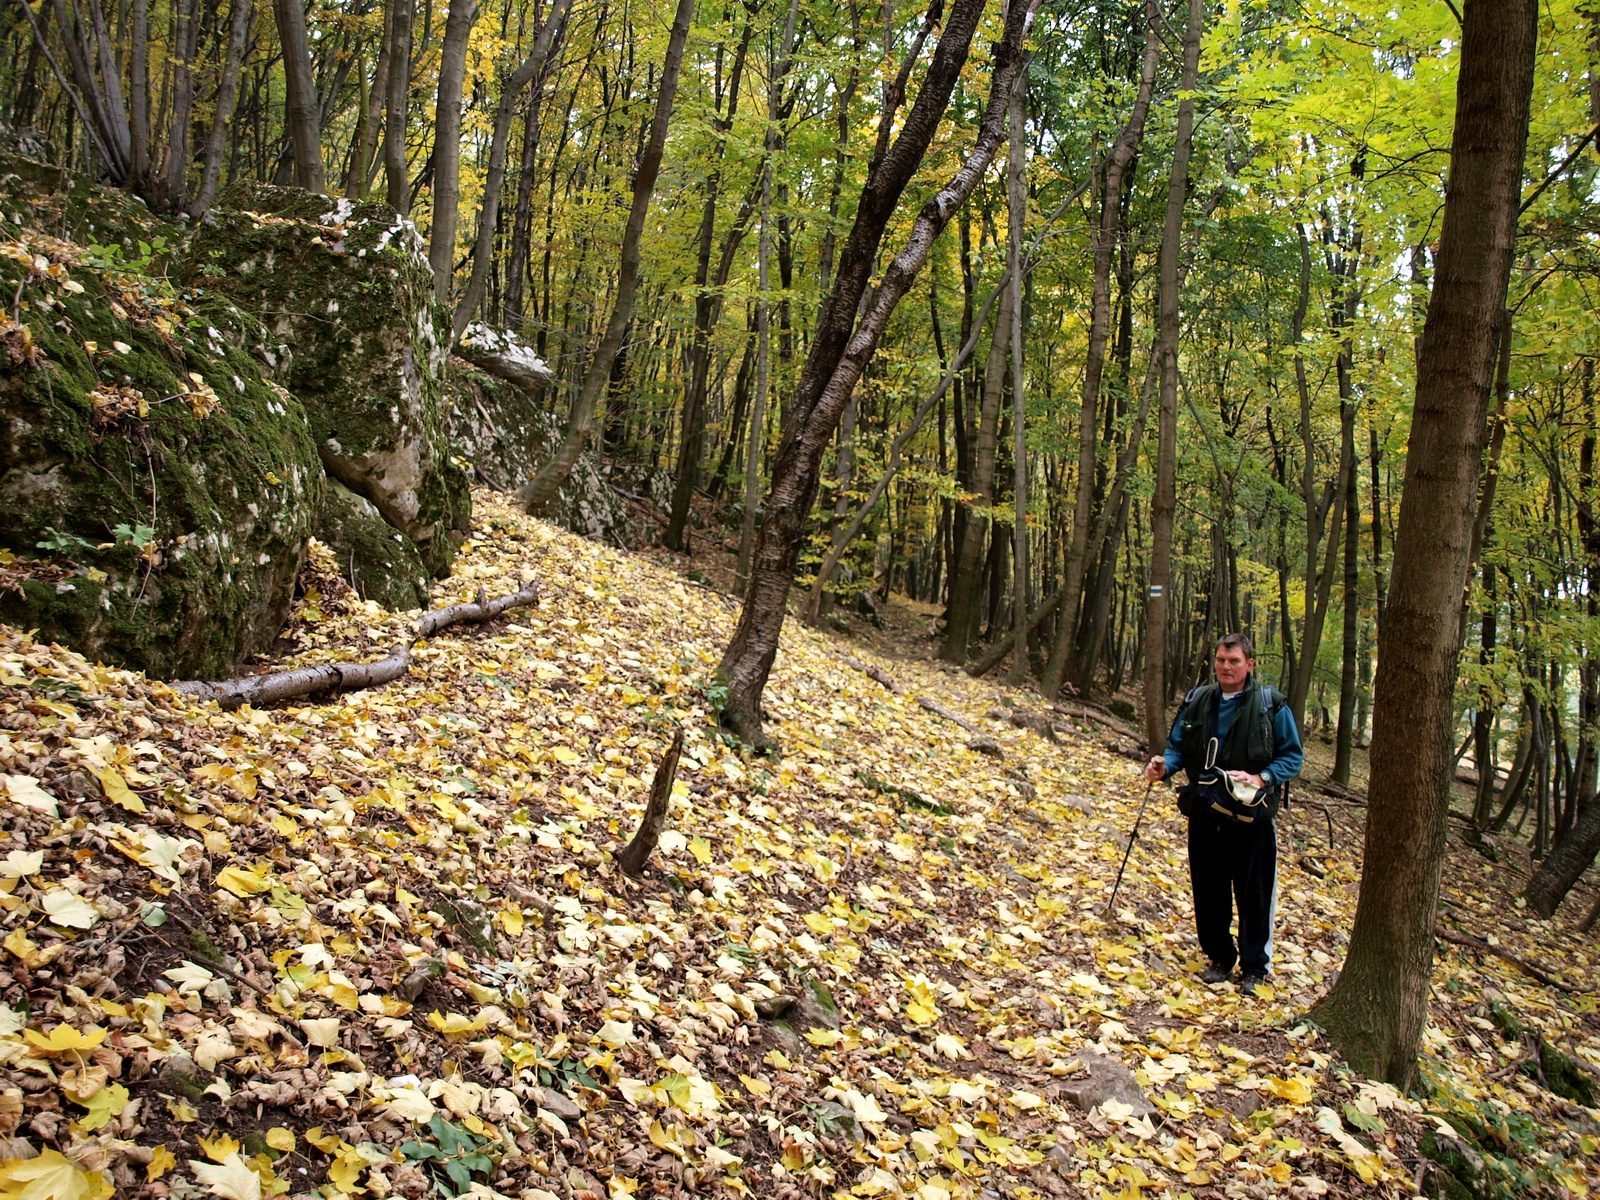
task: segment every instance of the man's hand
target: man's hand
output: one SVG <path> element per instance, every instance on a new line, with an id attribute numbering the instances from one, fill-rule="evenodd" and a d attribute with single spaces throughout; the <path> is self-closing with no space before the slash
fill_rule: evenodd
<path id="1" fill-rule="evenodd" d="M 1144 769 L 1143 776 L 1149 781 L 1153 782 L 1161 780 L 1166 776 L 1167 770 L 1163 756 L 1157 756 L 1151 758 Z"/>
<path id="2" fill-rule="evenodd" d="M 1246 783 L 1255 788 L 1259 789 L 1266 786 L 1264 781 L 1259 775 L 1241 771 L 1227 771 L 1229 777 Z"/>

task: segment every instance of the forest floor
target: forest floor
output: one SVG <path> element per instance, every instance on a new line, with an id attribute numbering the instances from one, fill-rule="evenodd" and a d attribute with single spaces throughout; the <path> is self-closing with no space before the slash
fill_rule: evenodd
<path id="1" fill-rule="evenodd" d="M 1588 1071 L 1557 1051 L 1600 1064 L 1600 970 L 1575 896 L 1553 922 L 1533 920 L 1514 896 L 1521 876 L 1451 838 L 1442 929 L 1482 945 L 1441 944 L 1423 1060 L 1428 1093 L 1408 1098 L 1350 1075 L 1302 1016 L 1338 968 L 1357 896 L 1361 809 L 1307 789 L 1281 823 L 1280 916 L 1273 981 L 1255 997 L 1197 981 L 1182 820 L 1165 789 L 1152 794 L 1114 913 L 1103 910 L 1145 788 L 1103 724 L 1064 718 L 1053 737 L 985 714 L 1043 711 L 1036 695 L 940 669 L 928 659 L 927 613 L 898 605 L 888 631 L 865 639 L 789 625 L 765 700 L 779 756 L 761 759 L 716 732 L 714 670 L 738 602 L 669 568 L 669 559 L 586 543 L 480 492 L 474 533 L 436 604 L 539 581 L 540 604 L 420 643 L 410 676 L 381 689 L 233 714 L 0 629 L 0 738 L 9 842 L 1 847 L 0 1186 L 29 1200 L 216 1195 L 493 1193 L 528 1200 L 612 1200 L 687 1192 L 932 1200 L 1069 1197 L 1461 1194 L 1587 1194 L 1600 1125 Z M 384 657 L 412 622 L 357 600 L 315 562 L 282 665 Z M 678 727 L 686 740 L 666 830 L 643 878 L 629 881 L 613 862 L 638 825 L 654 766 Z M 988 752 L 968 749 L 975 737 L 922 699 L 979 728 Z"/>

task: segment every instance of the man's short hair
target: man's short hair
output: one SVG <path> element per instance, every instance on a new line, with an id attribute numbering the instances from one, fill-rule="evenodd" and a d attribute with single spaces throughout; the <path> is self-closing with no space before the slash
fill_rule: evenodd
<path id="1" fill-rule="evenodd" d="M 1252 641 L 1246 634 L 1236 632 L 1227 634 L 1220 638 L 1215 649 L 1220 650 L 1225 647 L 1239 650 L 1246 659 L 1253 659 L 1255 655 Z"/>

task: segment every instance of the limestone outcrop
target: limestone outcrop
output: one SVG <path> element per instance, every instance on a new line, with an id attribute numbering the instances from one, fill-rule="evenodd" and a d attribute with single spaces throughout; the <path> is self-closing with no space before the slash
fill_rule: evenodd
<path id="1" fill-rule="evenodd" d="M 264 321 L 277 343 L 267 367 L 303 404 L 319 456 L 329 475 L 372 505 L 390 525 L 408 537 L 432 575 L 447 574 L 457 544 L 470 525 L 470 483 L 450 454 L 443 383 L 449 322 L 432 295 L 432 273 L 415 227 L 384 204 L 332 200 L 292 188 L 250 185 L 229 190 L 193 234 L 188 259 L 192 283 L 226 296 Z"/>

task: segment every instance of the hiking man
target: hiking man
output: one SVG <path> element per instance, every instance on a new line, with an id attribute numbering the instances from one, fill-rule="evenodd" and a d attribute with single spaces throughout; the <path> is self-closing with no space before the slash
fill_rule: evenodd
<path id="1" fill-rule="evenodd" d="M 1256 680 L 1252 641 L 1240 633 L 1229 633 L 1218 641 L 1213 658 L 1214 681 L 1195 688 L 1185 699 L 1167 739 L 1164 755 L 1151 758 L 1143 774 L 1150 782 L 1166 778 L 1181 767 L 1193 784 L 1205 769 L 1211 740 L 1216 738 L 1215 766 L 1244 788 L 1265 789 L 1273 813 L 1283 786 L 1301 771 L 1304 755 L 1299 732 L 1282 694 Z M 1272 818 L 1242 821 L 1209 808 L 1189 816 L 1188 851 L 1198 940 L 1210 963 L 1199 977 L 1208 984 L 1227 981 L 1237 961 L 1241 968 L 1240 991 L 1251 995 L 1266 979 L 1270 964 L 1276 903 L 1276 835 Z M 1231 932 L 1235 899 L 1239 917 L 1238 947 Z"/>

